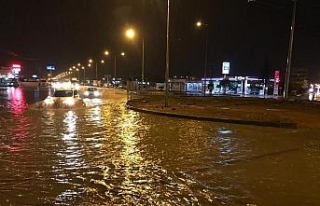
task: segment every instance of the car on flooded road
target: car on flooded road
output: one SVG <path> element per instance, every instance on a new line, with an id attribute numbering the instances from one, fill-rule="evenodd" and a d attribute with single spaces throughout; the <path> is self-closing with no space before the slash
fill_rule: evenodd
<path id="1" fill-rule="evenodd" d="M 49 96 L 42 102 L 41 107 L 44 108 L 77 108 L 81 107 L 80 108 L 85 106 L 85 104 L 78 94 L 78 90 L 70 89 L 58 89 L 56 90 L 55 90 L 52 96 Z"/>
<path id="2" fill-rule="evenodd" d="M 97 89 L 99 88 L 93 87 L 90 87 L 86 88 L 83 94 L 84 97 L 87 98 L 97 98 L 101 97 L 101 94 L 99 90 Z"/>

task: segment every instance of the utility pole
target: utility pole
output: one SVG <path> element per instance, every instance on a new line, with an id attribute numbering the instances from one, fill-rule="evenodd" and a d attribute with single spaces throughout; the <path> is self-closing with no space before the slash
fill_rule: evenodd
<path id="1" fill-rule="evenodd" d="M 168 107 L 168 101 L 169 83 L 168 85 L 169 77 L 169 37 L 170 15 L 170 0 L 167 0 L 167 21 L 166 44 L 166 62 L 165 79 L 165 107 Z"/>
<path id="2" fill-rule="evenodd" d="M 285 75 L 284 90 L 283 95 L 284 99 L 288 99 L 289 93 L 289 87 L 291 67 L 292 51 L 294 35 L 295 26 L 296 14 L 296 10 L 297 0 L 293 0 L 293 5 L 292 18 L 290 34 L 289 46 L 288 50 L 287 63 Z"/>

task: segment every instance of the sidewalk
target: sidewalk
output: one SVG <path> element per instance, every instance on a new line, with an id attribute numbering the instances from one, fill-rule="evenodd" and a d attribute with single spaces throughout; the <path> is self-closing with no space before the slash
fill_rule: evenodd
<path id="1" fill-rule="evenodd" d="M 141 112 L 145 112 L 162 115 L 167 115 L 175 117 L 186 118 L 200 120 L 250 125 L 276 127 L 289 128 L 295 129 L 300 128 L 320 129 L 319 121 L 320 121 L 320 102 L 304 102 L 294 103 L 281 100 L 271 99 L 248 98 L 238 97 L 186 97 L 170 96 L 168 99 L 168 106 L 164 107 L 164 96 L 160 95 L 153 95 L 145 98 L 128 101 L 127 106 L 129 108 Z"/>

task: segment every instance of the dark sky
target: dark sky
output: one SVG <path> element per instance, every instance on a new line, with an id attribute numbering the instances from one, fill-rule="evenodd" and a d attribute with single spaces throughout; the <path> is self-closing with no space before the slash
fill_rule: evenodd
<path id="1" fill-rule="evenodd" d="M 57 73 L 63 71 L 79 62 L 83 64 L 90 58 L 101 59 L 106 49 L 113 53 L 126 52 L 126 57 L 122 59 L 118 58 L 117 71 L 118 76 L 141 78 L 141 31 L 144 30 L 145 48 L 145 77 L 151 80 L 163 80 L 165 69 L 166 27 L 166 0 L 0 0 L 0 66 L 8 66 L 13 62 L 20 62 L 29 73 L 45 72 L 45 65 L 50 64 L 56 65 Z M 291 0 L 258 0 L 249 3 L 245 0 L 170 0 L 170 76 L 192 75 L 198 77 L 202 77 L 204 73 L 205 35 L 205 28 L 199 30 L 195 26 L 195 22 L 200 19 L 207 23 L 208 41 L 208 76 L 221 76 L 222 61 L 231 61 L 231 75 L 251 75 L 260 76 L 266 73 L 271 73 L 275 69 L 285 70 L 289 39 L 289 34 L 293 4 Z M 320 80 L 320 0 L 298 0 L 296 22 L 296 28 L 292 60 L 292 67 L 302 67 L 307 68 L 310 76 L 315 80 Z M 139 33 L 137 38 L 133 43 L 124 38 L 123 31 L 129 26 L 135 27 Z M 106 74 L 113 74 L 113 61 L 110 57 L 103 66 L 99 66 L 99 76 Z"/>

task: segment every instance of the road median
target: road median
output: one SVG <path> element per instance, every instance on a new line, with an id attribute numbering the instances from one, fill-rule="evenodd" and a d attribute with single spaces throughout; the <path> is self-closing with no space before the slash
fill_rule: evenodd
<path id="1" fill-rule="evenodd" d="M 176 96 L 168 98 L 168 103 L 166 107 L 164 105 L 164 100 L 163 96 L 156 95 L 158 96 L 150 96 L 138 99 L 131 100 L 126 103 L 128 108 L 136 111 L 180 118 L 195 119 L 195 120 L 221 122 L 228 123 L 250 125 L 271 127 L 288 128 L 292 129 L 303 128 L 318 128 L 319 126 L 315 121 L 319 120 L 320 109 L 318 104 L 306 103 L 293 104 L 289 102 L 272 99 L 244 98 L 236 97 L 186 97 Z"/>

